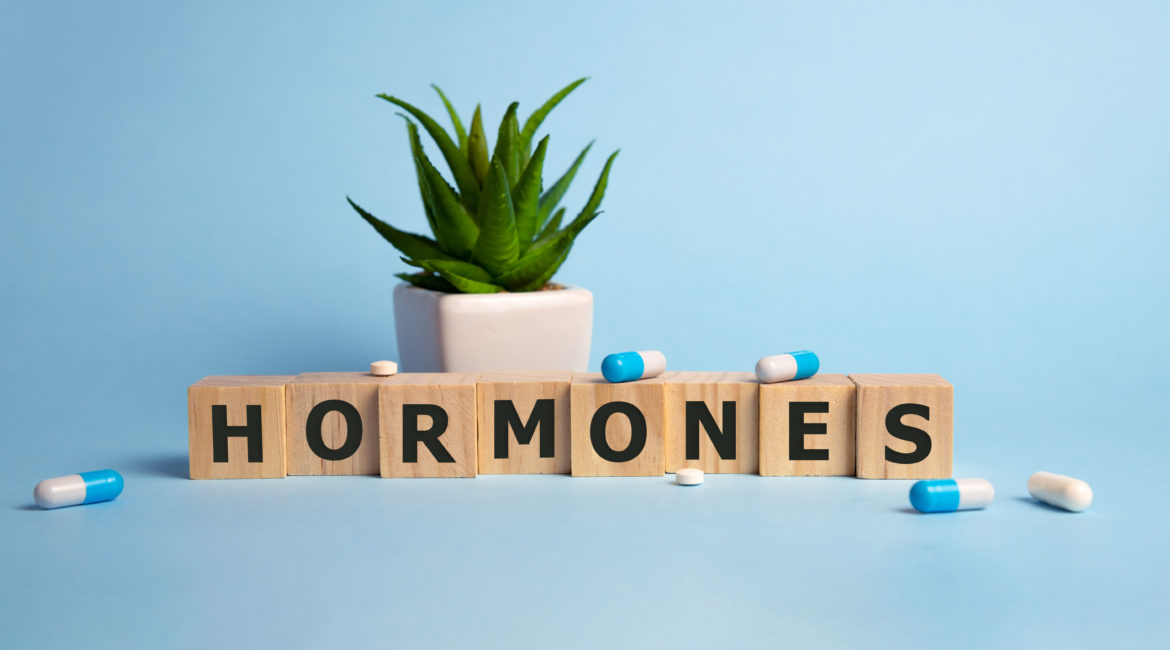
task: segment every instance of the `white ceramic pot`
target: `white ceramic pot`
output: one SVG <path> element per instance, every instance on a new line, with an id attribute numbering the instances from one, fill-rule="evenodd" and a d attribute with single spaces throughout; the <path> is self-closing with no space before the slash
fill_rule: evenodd
<path id="1" fill-rule="evenodd" d="M 514 293 L 480 294 L 451 294 L 422 289 L 403 283 L 395 287 L 394 310 L 400 366 L 403 372 L 477 372 L 493 370 L 586 370 L 591 346 L 593 298 L 588 290 L 567 286 L 560 290 Z"/>

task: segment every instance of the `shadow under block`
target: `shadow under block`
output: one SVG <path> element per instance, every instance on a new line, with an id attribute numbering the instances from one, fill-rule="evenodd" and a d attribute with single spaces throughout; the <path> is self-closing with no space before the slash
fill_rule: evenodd
<path id="1" fill-rule="evenodd" d="M 855 474 L 856 442 L 856 385 L 844 375 L 819 374 L 806 379 L 760 385 L 760 475 L 765 476 L 851 476 Z"/>
<path id="2" fill-rule="evenodd" d="M 477 442 L 476 387 L 478 374 L 446 373 L 401 373 L 386 379 L 378 389 L 380 420 L 380 473 L 387 478 L 426 477 L 473 477 L 477 475 Z"/>
<path id="3" fill-rule="evenodd" d="M 665 394 L 666 473 L 682 468 L 695 468 L 707 473 L 737 473 L 756 474 L 759 469 L 759 404 L 760 384 L 752 372 L 668 372 L 664 374 Z"/>
<path id="4" fill-rule="evenodd" d="M 574 373 L 571 386 L 571 472 L 573 476 L 659 476 L 665 473 L 664 381 L 661 377 L 621 383 L 609 383 L 598 373 Z"/>
<path id="5" fill-rule="evenodd" d="M 880 374 L 848 375 L 857 387 L 857 478 L 915 479 L 948 478 L 952 476 L 953 443 L 953 386 L 937 375 L 925 374 L 900 375 Z"/>
<path id="6" fill-rule="evenodd" d="M 188 388 L 189 424 L 189 472 L 192 479 L 268 478 L 282 478 L 286 475 L 285 438 L 285 386 L 294 376 L 276 376 L 208 376 Z"/>
<path id="7" fill-rule="evenodd" d="M 571 371 L 517 371 L 513 372 L 492 372 L 481 374 L 477 384 L 478 450 L 478 473 L 483 474 L 565 474 L 570 472 L 570 383 L 573 375 Z"/>
<path id="8" fill-rule="evenodd" d="M 362 372 L 313 372 L 297 376 L 285 386 L 285 452 L 288 475 L 361 475 L 378 474 L 380 469 L 378 387 L 388 381 L 390 377 L 378 377 Z"/>

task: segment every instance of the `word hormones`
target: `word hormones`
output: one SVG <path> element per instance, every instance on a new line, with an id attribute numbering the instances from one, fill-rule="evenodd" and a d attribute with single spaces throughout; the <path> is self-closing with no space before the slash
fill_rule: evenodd
<path id="1" fill-rule="evenodd" d="M 770 476 L 856 476 L 862 478 L 928 479 L 949 478 L 952 471 L 953 387 L 938 375 L 818 375 L 790 382 L 762 384 L 749 372 L 668 372 L 656 377 L 616 384 L 595 373 L 535 371 L 469 374 L 413 373 L 379 376 L 359 372 L 307 373 L 295 376 L 217 376 L 205 378 L 188 388 L 190 478 L 276 478 L 292 475 L 379 475 L 383 477 L 473 477 L 479 474 L 519 474 L 570 473 L 574 476 L 656 476 L 686 468 L 712 473 L 743 473 Z"/>

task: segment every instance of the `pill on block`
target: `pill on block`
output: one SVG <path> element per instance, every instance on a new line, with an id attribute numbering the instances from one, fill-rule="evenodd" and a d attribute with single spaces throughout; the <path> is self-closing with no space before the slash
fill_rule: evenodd
<path id="1" fill-rule="evenodd" d="M 1080 512 L 1085 510 L 1090 506 L 1093 496 L 1090 486 L 1082 480 L 1062 475 L 1041 471 L 1032 475 L 1028 480 L 1027 487 L 1031 496 L 1047 504 L 1073 512 Z"/>
<path id="2" fill-rule="evenodd" d="M 122 492 L 124 483 L 121 475 L 114 470 L 106 469 L 46 479 L 40 482 L 34 487 L 34 500 L 39 507 L 48 509 L 110 501 L 118 497 Z"/>
<path id="3" fill-rule="evenodd" d="M 675 474 L 676 482 L 678 485 L 691 486 L 702 484 L 704 479 L 704 471 L 694 468 L 679 468 Z"/>
<path id="4" fill-rule="evenodd" d="M 774 383 L 806 378 L 815 375 L 819 368 L 819 359 L 812 351 L 797 351 L 789 353 L 764 357 L 757 362 L 755 372 L 758 379 L 763 383 Z"/>
<path id="5" fill-rule="evenodd" d="M 912 506 L 917 510 L 924 513 L 951 512 L 959 510 L 982 509 L 990 505 L 994 497 L 994 489 L 991 483 L 984 479 L 940 479 L 918 481 L 910 488 L 909 498 Z"/>
<path id="6" fill-rule="evenodd" d="M 660 351 L 635 351 L 611 354 L 604 358 L 601 367 L 603 377 L 609 382 L 616 383 L 652 378 L 660 375 L 666 370 L 666 358 Z"/>
<path id="7" fill-rule="evenodd" d="M 398 370 L 398 364 L 393 361 L 381 360 L 383 361 L 376 361 L 371 363 L 370 370 L 370 374 L 376 376 L 391 376 L 397 374 Z"/>

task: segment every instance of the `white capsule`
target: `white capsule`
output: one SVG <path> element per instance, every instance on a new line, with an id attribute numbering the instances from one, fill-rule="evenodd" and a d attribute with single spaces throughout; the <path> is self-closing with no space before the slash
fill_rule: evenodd
<path id="1" fill-rule="evenodd" d="M 1029 479 L 1027 486 L 1029 492 L 1034 498 L 1053 506 L 1074 512 L 1080 512 L 1085 510 L 1090 506 L 1093 496 L 1090 486 L 1085 481 L 1062 475 L 1042 471 L 1034 473 Z"/>
<path id="2" fill-rule="evenodd" d="M 763 383 L 774 383 L 812 377 L 819 369 L 819 360 L 815 353 L 808 351 L 795 352 L 764 357 L 757 362 L 755 370 L 756 376 Z"/>
<path id="3" fill-rule="evenodd" d="M 696 468 L 680 468 L 675 472 L 675 477 L 677 485 L 693 486 L 702 484 L 704 479 L 704 472 Z"/>
<path id="4" fill-rule="evenodd" d="M 370 370 L 370 374 L 376 376 L 391 376 L 397 374 L 398 370 L 398 365 L 396 362 L 383 360 L 381 361 L 376 361 L 371 363 Z"/>

